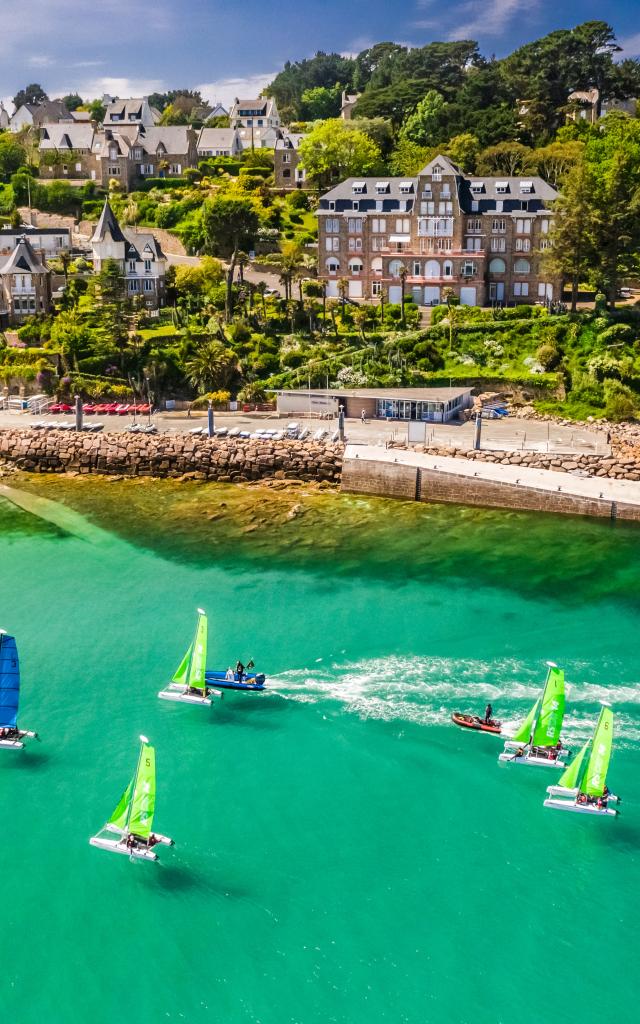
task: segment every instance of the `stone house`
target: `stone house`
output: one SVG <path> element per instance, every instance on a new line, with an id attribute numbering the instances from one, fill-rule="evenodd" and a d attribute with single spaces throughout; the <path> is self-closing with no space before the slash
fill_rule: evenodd
<path id="1" fill-rule="evenodd" d="M 153 177 L 169 178 L 182 176 L 186 168 L 197 166 L 197 134 L 192 128 L 183 126 L 156 126 L 149 128 L 138 126 L 130 129 L 124 128 L 118 131 L 108 129 L 95 133 L 92 150 L 96 165 L 96 179 L 106 187 L 111 179 L 117 180 L 125 192 L 133 189 L 146 178 Z"/>
<path id="2" fill-rule="evenodd" d="M 20 326 L 35 314 L 48 314 L 52 310 L 51 272 L 24 235 L 19 237 L 10 255 L 6 259 L 0 258 L 0 326 Z"/>
<path id="3" fill-rule="evenodd" d="M 547 247 L 552 214 L 548 206 L 558 196 L 555 190 L 539 177 L 502 177 L 468 176 L 442 155 L 433 159 L 416 177 L 348 179 L 321 197 L 317 212 L 319 227 L 319 279 L 326 281 L 327 295 L 338 296 L 340 279 L 346 280 L 349 298 L 371 300 L 382 296 L 391 303 L 401 302 L 403 276 L 405 291 L 418 305 L 436 305 L 451 291 L 462 304 L 477 305 L 549 302 L 561 298 L 561 282 L 542 270 L 539 253 Z"/>
<path id="4" fill-rule="evenodd" d="M 236 157 L 242 150 L 237 129 L 229 128 L 201 128 L 197 142 L 197 154 L 198 160 L 219 156 Z"/>
<path id="5" fill-rule="evenodd" d="M 131 299 L 137 299 L 149 309 L 156 309 L 164 305 L 165 293 L 166 259 L 159 243 L 151 233 L 121 228 L 107 200 L 91 239 L 91 245 L 95 271 L 100 273 L 106 261 L 113 260 L 117 262 L 125 278 L 127 297 Z"/>
<path id="6" fill-rule="evenodd" d="M 40 130 L 39 155 L 40 159 L 39 170 L 41 178 L 46 179 L 56 178 L 87 179 L 97 180 L 97 166 L 93 151 L 95 132 L 94 126 L 90 122 L 68 123 L 45 123 Z"/>
<path id="7" fill-rule="evenodd" d="M 274 172 L 276 188 L 285 189 L 301 189 L 306 187 L 306 171 L 299 166 L 299 146 L 305 136 L 302 134 L 292 133 L 284 131 L 276 142 L 274 152 Z"/>
<path id="8" fill-rule="evenodd" d="M 120 99 L 109 97 L 103 121 L 103 127 L 119 129 L 125 125 L 151 127 L 157 124 L 160 118 L 160 113 L 150 106 L 147 97 L 138 98 Z"/>

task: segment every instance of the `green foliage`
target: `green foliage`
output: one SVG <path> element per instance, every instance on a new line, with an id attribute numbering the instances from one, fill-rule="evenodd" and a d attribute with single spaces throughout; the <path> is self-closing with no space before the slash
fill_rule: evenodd
<path id="1" fill-rule="evenodd" d="M 604 411 L 607 418 L 617 422 L 634 417 L 638 406 L 638 396 L 628 387 L 615 380 L 606 380 L 604 386 L 605 407 Z"/>
<path id="2" fill-rule="evenodd" d="M 26 150 L 20 143 L 16 141 L 15 136 L 9 133 L 0 133 L 0 181 L 6 181 L 26 162 Z"/>
<path id="3" fill-rule="evenodd" d="M 443 134 L 445 134 L 445 117 L 444 112 L 445 102 L 443 96 L 435 90 L 429 90 L 424 97 L 418 104 L 412 114 L 405 120 L 399 137 L 420 146 L 434 146 L 443 141 Z"/>
<path id="4" fill-rule="evenodd" d="M 381 151 L 371 138 L 348 122 L 336 118 L 316 125 L 300 144 L 300 164 L 305 168 L 309 179 L 324 188 L 349 176 L 375 174 L 382 171 L 383 167 Z"/>

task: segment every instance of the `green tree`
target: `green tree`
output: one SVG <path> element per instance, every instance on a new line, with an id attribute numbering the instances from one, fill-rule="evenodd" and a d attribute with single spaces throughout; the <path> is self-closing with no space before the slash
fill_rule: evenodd
<path id="1" fill-rule="evenodd" d="M 235 267 L 239 251 L 251 249 L 259 224 L 259 218 L 251 201 L 244 198 L 219 193 L 214 197 L 205 201 L 202 211 L 202 224 L 206 251 L 212 255 L 219 255 L 229 260 L 226 279 L 226 289 L 225 312 L 227 322 L 231 321 L 233 301 L 233 284 Z"/>
<path id="2" fill-rule="evenodd" d="M 10 176 L 16 172 L 26 161 L 26 152 L 23 146 L 16 141 L 14 136 L 9 133 L 0 134 L 0 180 L 8 180 Z"/>
<path id="3" fill-rule="evenodd" d="M 315 126 L 302 141 L 299 148 L 301 166 L 305 168 L 309 180 L 320 187 L 327 187 L 350 176 L 376 174 L 382 172 L 383 164 L 380 149 L 369 137 L 349 123 L 338 119 L 331 119 Z"/>
<path id="4" fill-rule="evenodd" d="M 552 230 L 549 237 L 552 246 L 543 253 L 542 265 L 551 272 L 569 280 L 571 284 L 571 309 L 575 312 L 577 305 L 579 283 L 587 276 L 594 260 L 595 213 L 594 209 L 595 179 L 586 161 L 582 158 L 567 174 L 560 197 L 554 204 L 554 217 Z"/>
<path id="5" fill-rule="evenodd" d="M 78 356 L 91 349 L 92 335 L 91 331 L 76 309 L 60 312 L 52 324 L 50 338 L 50 345 L 60 351 L 66 371 L 73 369 L 78 370 Z"/>
<path id="6" fill-rule="evenodd" d="M 468 173 L 473 173 L 480 150 L 480 144 L 478 138 L 470 132 L 465 132 L 451 138 L 444 148 L 445 155 L 449 156 L 452 162 Z"/>
<path id="7" fill-rule="evenodd" d="M 341 87 L 338 82 L 334 87 L 318 86 L 307 89 L 302 93 L 300 107 L 302 118 L 311 121 L 336 117 L 340 114 L 341 104 Z"/>
<path id="8" fill-rule="evenodd" d="M 585 147 L 583 142 L 577 141 L 555 141 L 543 147 L 535 149 L 530 159 L 529 166 L 534 169 L 542 178 L 557 188 L 561 183 L 567 173 L 579 162 L 583 155 Z"/>
<path id="9" fill-rule="evenodd" d="M 443 96 L 435 90 L 429 90 L 412 113 L 408 116 L 401 129 L 400 138 L 405 139 L 422 146 L 435 145 L 441 141 L 444 127 L 444 110 L 445 102 Z"/>
<path id="10" fill-rule="evenodd" d="M 195 354 L 186 362 L 185 367 L 187 378 L 196 388 L 202 394 L 228 388 L 233 383 L 238 371 L 237 357 L 233 351 L 218 340 L 209 340 L 198 348 Z"/>
<path id="11" fill-rule="evenodd" d="M 487 148 L 479 154 L 476 167 L 476 174 L 515 176 L 527 172 L 532 156 L 532 149 L 517 142 L 503 142 Z"/>
<path id="12" fill-rule="evenodd" d="M 33 104 L 37 104 L 46 101 L 49 97 L 42 87 L 37 83 L 33 83 L 18 91 L 14 97 L 13 102 L 16 110 L 23 105 L 28 103 Z"/>
<path id="13" fill-rule="evenodd" d="M 438 147 L 424 147 L 403 138 L 399 142 L 389 158 L 389 169 L 392 174 L 398 176 L 406 175 L 410 176 L 417 175 L 438 153 Z"/>
<path id="14" fill-rule="evenodd" d="M 82 106 L 83 101 L 79 94 L 75 93 L 71 93 L 64 96 L 62 100 L 67 110 L 71 112 L 76 110 Z"/>

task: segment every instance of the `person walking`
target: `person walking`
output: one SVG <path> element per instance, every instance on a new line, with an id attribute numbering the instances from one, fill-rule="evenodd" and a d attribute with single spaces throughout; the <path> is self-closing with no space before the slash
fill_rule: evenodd
<path id="1" fill-rule="evenodd" d="M 365 425 L 367 421 L 366 414 L 366 410 L 362 408 L 361 415 L 361 422 Z"/>

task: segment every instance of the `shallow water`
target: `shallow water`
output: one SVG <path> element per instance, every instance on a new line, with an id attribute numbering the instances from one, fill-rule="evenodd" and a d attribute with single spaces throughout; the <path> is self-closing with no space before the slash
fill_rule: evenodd
<path id="1" fill-rule="evenodd" d="M 276 1024 L 360 1023 L 505 1024 L 526 1011 L 584 1022 L 633 1018 L 637 998 L 638 888 L 640 704 L 637 619 L 640 590 L 640 531 L 580 520 L 346 498 L 323 492 L 50 478 L 22 480 L 18 486 L 56 502 L 55 525 L 0 501 L 0 624 L 18 636 L 23 670 L 22 726 L 37 728 L 43 740 L 21 753 L 0 750 L 0 878 L 2 905 L 0 997 L 8 1019 L 24 1024 L 107 1024 L 130 1012 L 136 1020 Z M 528 709 L 544 676 L 546 657 L 564 666 L 571 685 L 566 735 L 576 742 L 588 735 L 603 697 L 615 706 L 617 739 L 609 780 L 625 799 L 619 820 L 594 821 L 542 809 L 547 770 L 498 767 L 496 738 L 463 733 L 448 723 L 453 709 L 482 709 L 488 697 L 503 720 L 514 724 Z M 133 770 L 140 731 L 156 744 L 159 787 L 155 825 L 177 841 L 157 865 L 133 863 L 88 847 L 87 839 L 107 818 Z M 209 710 L 171 705 L 155 699 L 188 643 L 197 604 L 210 611 L 211 665 L 252 657 L 269 673 L 269 693 L 229 695 Z"/>

